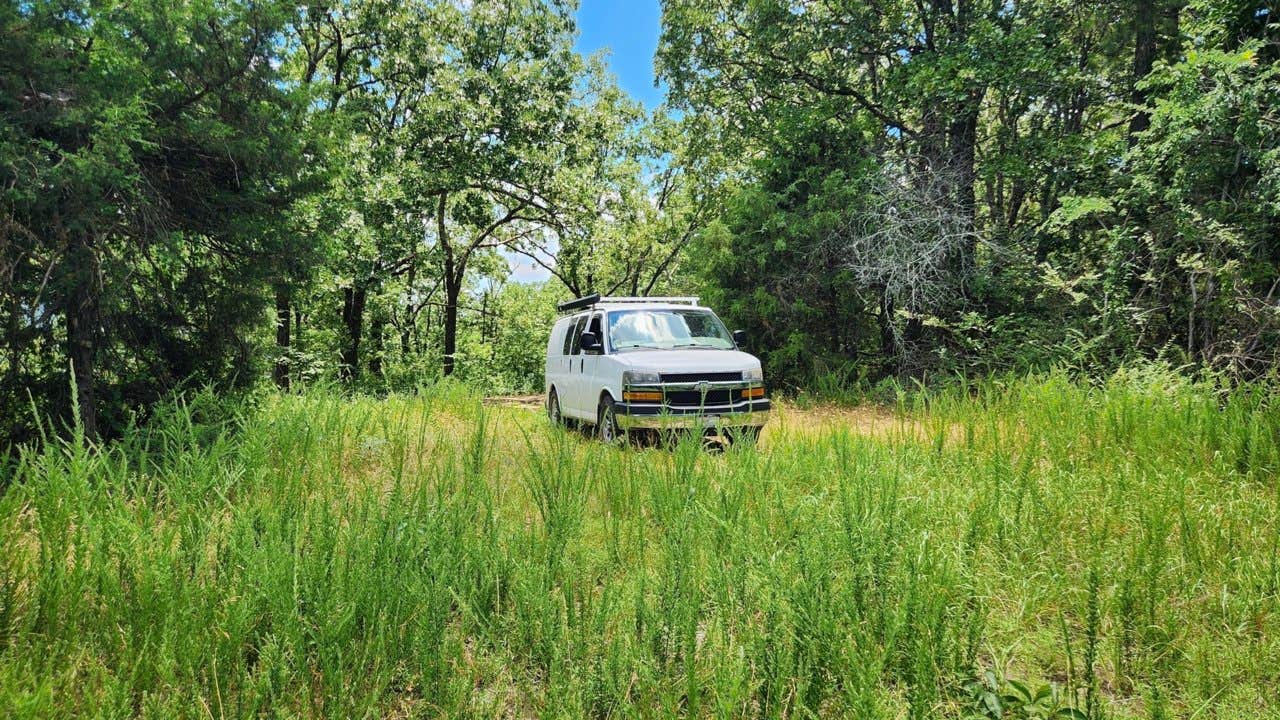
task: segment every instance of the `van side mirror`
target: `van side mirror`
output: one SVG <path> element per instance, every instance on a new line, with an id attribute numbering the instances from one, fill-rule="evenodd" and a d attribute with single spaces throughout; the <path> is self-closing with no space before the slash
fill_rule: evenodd
<path id="1" fill-rule="evenodd" d="M 746 331 L 740 329 L 732 331 L 732 337 L 735 344 L 739 346 L 745 345 L 748 336 Z"/>
<path id="2" fill-rule="evenodd" d="M 580 339 L 580 346 L 584 352 L 598 353 L 602 351 L 603 347 L 599 338 L 594 332 L 586 331 L 581 334 Z"/>

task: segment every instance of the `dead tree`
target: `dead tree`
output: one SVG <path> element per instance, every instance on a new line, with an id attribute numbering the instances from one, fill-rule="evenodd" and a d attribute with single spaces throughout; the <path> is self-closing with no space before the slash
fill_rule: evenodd
<path id="1" fill-rule="evenodd" d="M 877 293 L 882 350 L 887 357 L 895 358 L 903 372 L 912 364 L 925 319 L 962 301 L 975 259 L 971 256 L 978 245 L 978 233 L 956 190 L 962 179 L 956 170 L 946 167 L 934 167 L 917 158 L 899 162 L 886 162 L 858 207 L 850 212 L 829 238 L 828 251 L 836 254 L 859 284 Z"/>

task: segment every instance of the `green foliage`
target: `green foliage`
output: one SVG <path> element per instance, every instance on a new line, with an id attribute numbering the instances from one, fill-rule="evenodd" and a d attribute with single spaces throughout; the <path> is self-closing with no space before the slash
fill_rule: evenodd
<path id="1" fill-rule="evenodd" d="M 33 431 L 30 400 L 64 424 L 71 420 L 70 369 L 80 392 L 80 416 L 88 431 L 120 428 L 163 393 L 183 383 L 213 382 L 225 387 L 255 382 L 260 373 L 245 331 L 256 326 L 265 302 L 263 283 L 292 250 L 295 239 L 277 231 L 273 216 L 293 195 L 299 159 L 291 122 L 298 107 L 273 68 L 281 56 L 275 39 L 287 20 L 288 7 L 280 4 L 7 2 L 0 13 L 0 227 L 0 435 L 23 438 Z"/>
<path id="2" fill-rule="evenodd" d="M 640 293 L 664 288 L 706 205 L 682 181 L 688 171 L 661 174 L 662 202 L 650 203 L 646 154 L 672 152 L 684 138 L 669 123 L 642 130 L 643 113 L 616 86 L 599 59 L 576 54 L 571 6 L 530 0 L 490 3 L 352 1 L 309 5 L 214 2 L 180 5 L 38 2 L 7 5 L 0 13 L 8 43 L 0 51 L 3 127 L 0 137 L 0 314 L 0 434 L 17 439 L 31 437 L 31 404 L 72 422 L 71 374 L 80 394 L 75 409 L 90 433 L 116 434 L 174 388 L 210 383 L 226 391 L 260 382 L 268 359 L 277 385 L 339 379 L 352 388 L 412 387 L 474 362 L 463 374 L 492 388 L 530 389 L 541 349 L 530 324 L 546 320 L 551 306 L 517 309 L 508 290 L 498 311 L 489 306 L 519 253 L 538 260 L 573 292 L 603 284 Z M 530 289 L 523 301 L 544 303 L 552 294 Z"/>
<path id="3" fill-rule="evenodd" d="M 702 232 L 691 249 L 691 273 L 704 290 L 704 298 L 733 326 L 749 330 L 748 348 L 766 363 L 771 383 L 801 388 L 822 374 L 841 370 L 852 359 L 875 353 L 873 314 L 826 241 L 847 208 L 858 201 L 864 178 L 831 167 L 847 166 L 858 161 L 840 154 L 840 148 L 852 146 L 831 135 L 827 126 L 808 129 L 808 140 L 797 137 L 797 143 L 808 143 L 809 151 L 799 157 L 782 159 L 763 174 L 760 187 L 745 187 L 730 194 L 719 219 Z"/>
<path id="4" fill-rule="evenodd" d="M 61 432 L 80 420 L 89 435 L 117 435 L 168 392 L 201 385 L 240 391 L 270 377 L 279 387 L 334 380 L 353 390 L 409 389 L 454 374 L 495 391 L 534 389 L 552 299 L 564 295 L 697 293 L 749 335 L 774 384 L 784 389 L 863 397 L 887 378 L 920 379 L 1063 367 L 1095 377 L 1145 359 L 1251 380 L 1275 372 L 1280 344 L 1280 164 L 1278 31 L 1274 13 L 1216 0 L 1141 0 L 1135 3 L 851 1 L 800 5 L 779 0 L 674 0 L 665 3 L 656 69 L 670 88 L 669 104 L 648 115 L 616 86 L 603 59 L 576 53 L 575 4 L 545 0 L 486 2 L 351 0 L 305 5 L 214 0 L 182 4 L 37 0 L 0 10 L 0 434 L 18 440 L 35 437 L 34 413 L 52 413 Z M 516 262 L 550 273 L 554 287 L 518 288 L 508 282 Z"/>
<path id="5" fill-rule="evenodd" d="M 542 264 L 574 292 L 611 278 L 639 243 L 630 236 L 639 207 L 646 203 L 640 178 L 640 108 L 619 91 L 598 59 L 584 59 L 572 49 L 574 26 L 568 7 L 558 4 L 517 0 L 501 3 L 415 2 L 398 9 L 378 3 L 352 2 L 350 14 L 338 7 L 317 10 L 322 21 L 299 27 L 300 48 L 290 71 L 323 99 L 325 112 L 313 125 L 328 137 L 333 184 L 312 202 L 301 204 L 298 219 L 328 242 L 317 272 L 300 274 L 281 287 L 278 303 L 294 316 L 277 341 L 277 384 L 335 374 L 350 386 L 408 385 L 455 372 L 487 382 L 495 371 L 505 379 L 492 388 L 531 386 L 526 368 L 509 377 L 508 358 L 494 361 L 490 328 L 502 326 L 488 306 L 490 287 L 507 279 L 510 261 L 522 254 Z M 534 346 L 521 345 L 525 367 L 537 357 Z"/>
<path id="6" fill-rule="evenodd" d="M 1239 377 L 1257 377 L 1277 367 L 1277 226 L 1277 65 L 1280 31 L 1272 12 L 1217 1 L 1068 4 L 1054 0 L 1008 4 L 822 3 L 801 9 L 784 2 L 680 0 L 666 3 L 658 63 L 676 105 L 714 132 L 711 147 L 735 172 L 719 179 L 735 198 L 704 234 L 694 267 L 714 267 L 700 279 L 763 336 L 775 377 L 811 378 L 814 372 L 781 334 L 794 328 L 816 347 L 824 367 L 855 363 L 865 375 L 987 372 L 1068 364 L 1094 374 L 1143 358 L 1228 370 Z M 885 246 L 888 228 L 932 227 L 929 204 L 961 221 L 955 235 L 929 230 L 951 262 L 921 271 L 926 254 Z M 876 280 L 887 270 L 900 272 L 908 287 L 950 289 L 911 304 Z M 744 269 L 765 257 L 769 267 L 757 286 Z M 878 197 L 912 197 L 926 204 L 872 202 Z M 828 299 L 840 310 L 822 309 L 806 320 L 817 302 Z"/>
<path id="7" fill-rule="evenodd" d="M 1059 687 L 1055 684 L 1041 685 L 1034 688 L 1020 681 L 1003 678 L 995 670 L 985 670 L 979 678 L 966 682 L 966 688 L 975 707 L 975 717 L 999 720 L 1005 718 L 1023 720 L 1087 720 L 1087 715 L 1071 706 L 1068 698 L 1063 697 Z"/>
<path id="8" fill-rule="evenodd" d="M 485 390 L 486 394 L 542 393 L 545 354 L 551 328 L 558 317 L 556 304 L 568 298 L 563 288 L 551 283 L 528 284 L 511 282 L 495 286 L 477 293 L 476 320 L 462 329 L 459 339 L 457 378 Z M 438 357 L 429 353 L 423 367 L 406 366 L 402 368 L 393 365 L 385 383 L 392 388 L 409 389 L 427 379 L 439 379 Z"/>
<path id="9" fill-rule="evenodd" d="M 902 396 L 896 415 L 866 416 L 783 407 L 756 447 L 709 455 L 690 442 L 669 451 L 617 449 L 549 426 L 539 409 L 488 406 L 463 383 L 443 382 L 412 396 L 353 399 L 323 388 L 228 405 L 210 392 L 162 408 L 154 422 L 105 447 L 79 437 L 19 451 L 0 499 L 0 713 L 11 718 L 116 715 L 151 717 L 363 716 L 964 717 L 1187 717 L 1204 708 L 1218 718 L 1274 714 L 1278 641 L 1275 478 L 1280 469 L 1280 422 L 1273 388 L 1196 385 L 1166 370 L 1146 369 L 1089 385 L 1060 376 L 985 379 L 942 392 Z"/>

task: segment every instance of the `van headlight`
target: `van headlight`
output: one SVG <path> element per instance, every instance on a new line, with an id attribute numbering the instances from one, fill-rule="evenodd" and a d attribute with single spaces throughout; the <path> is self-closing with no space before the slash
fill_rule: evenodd
<path id="1" fill-rule="evenodd" d="M 744 371 L 742 376 L 744 381 L 755 382 L 763 382 L 763 374 L 762 367 L 756 366 L 758 367 L 751 368 Z"/>
<path id="2" fill-rule="evenodd" d="M 660 378 L 658 372 L 638 370 L 627 370 L 623 372 L 622 380 L 624 385 L 650 385 L 660 383 Z"/>

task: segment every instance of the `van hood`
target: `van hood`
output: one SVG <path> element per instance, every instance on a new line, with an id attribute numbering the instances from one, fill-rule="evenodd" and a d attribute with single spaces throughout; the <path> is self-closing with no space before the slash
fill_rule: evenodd
<path id="1" fill-rule="evenodd" d="M 753 355 L 735 350 L 701 349 L 678 349 L 674 350 L 634 350 L 613 354 L 617 361 L 629 369 L 666 373 L 689 372 L 725 372 L 742 371 L 760 366 L 760 361 Z"/>

